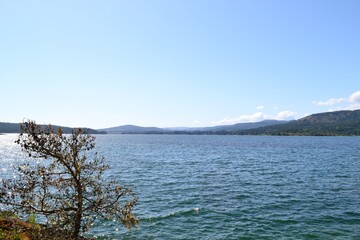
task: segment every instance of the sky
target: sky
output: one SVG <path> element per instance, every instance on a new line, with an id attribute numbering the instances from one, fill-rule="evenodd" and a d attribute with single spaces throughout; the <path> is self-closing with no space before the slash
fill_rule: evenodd
<path id="1" fill-rule="evenodd" d="M 10 1 L 0 0 L 0 122 L 20 122 L 28 118 L 40 122 L 72 127 L 89 127 L 97 129 L 128 124 L 163 127 L 196 127 L 259 121 L 266 119 L 289 120 L 320 112 L 360 109 L 360 0 L 296 0 L 292 1 L 284 0 L 186 0 L 76 1 L 72 0 L 50 1 Z"/>

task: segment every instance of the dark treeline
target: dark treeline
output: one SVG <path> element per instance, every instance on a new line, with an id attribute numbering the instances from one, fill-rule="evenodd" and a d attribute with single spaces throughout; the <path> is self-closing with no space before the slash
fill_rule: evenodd
<path id="1" fill-rule="evenodd" d="M 20 127 L 21 123 L 10 123 L 0 122 L 0 133 L 19 133 L 21 132 Z M 68 128 L 70 127 L 55 126 L 55 125 L 51 127 L 53 127 L 56 129 L 61 128 L 64 134 L 70 134 L 75 130 L 78 128 Z M 91 134 L 106 134 L 106 132 L 102 131 L 98 131 L 93 129 L 87 128 L 81 128 L 85 131 L 84 132 Z M 44 129 L 48 128 L 48 125 L 41 125 Z"/>

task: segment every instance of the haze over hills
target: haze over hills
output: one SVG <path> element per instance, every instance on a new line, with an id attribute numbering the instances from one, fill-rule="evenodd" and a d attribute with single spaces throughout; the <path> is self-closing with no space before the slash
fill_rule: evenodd
<path id="1" fill-rule="evenodd" d="M 109 128 L 101 129 L 99 130 L 111 134 L 147 134 L 151 133 L 158 134 L 162 133 L 163 134 L 177 134 L 182 133 L 186 134 L 187 133 L 191 134 L 198 133 L 202 133 L 222 131 L 226 131 L 230 132 L 232 131 L 250 129 L 260 127 L 284 123 L 287 121 L 267 120 L 263 120 L 265 121 L 250 123 L 240 123 L 232 125 L 224 125 L 211 127 L 195 128 L 167 128 L 147 127 L 143 127 L 131 125 L 127 125 Z"/>
<path id="2" fill-rule="evenodd" d="M 270 120 L 264 120 L 259 122 L 239 123 L 231 125 L 224 125 L 212 127 L 206 127 L 201 129 L 200 131 L 215 131 L 213 132 L 220 131 L 230 131 L 228 132 L 239 130 L 253 129 L 254 128 L 269 126 L 281 124 L 288 122 L 289 121 Z"/>
<path id="3" fill-rule="evenodd" d="M 239 123 L 231 125 L 222 125 L 210 127 L 206 127 L 188 128 L 166 128 L 167 130 L 174 131 L 195 132 L 210 132 L 225 131 L 232 132 L 230 131 L 243 130 L 250 129 L 267 126 L 280 124 L 288 122 L 289 121 L 269 120 L 262 120 L 264 121 L 257 122 Z"/>

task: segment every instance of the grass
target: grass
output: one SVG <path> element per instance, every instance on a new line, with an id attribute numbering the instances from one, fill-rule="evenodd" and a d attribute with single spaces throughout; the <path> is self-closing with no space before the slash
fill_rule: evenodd
<path id="1" fill-rule="evenodd" d="M 18 216 L 9 211 L 0 211 L 0 240 L 45 240 L 43 239 L 50 240 L 63 240 L 66 234 L 66 230 L 59 232 L 49 228 L 45 225 L 37 224 L 35 215 L 30 215 L 26 221 L 21 220 Z M 89 238 L 81 237 L 76 240 L 92 240 Z M 71 238 L 67 237 L 66 240 L 71 240 Z"/>

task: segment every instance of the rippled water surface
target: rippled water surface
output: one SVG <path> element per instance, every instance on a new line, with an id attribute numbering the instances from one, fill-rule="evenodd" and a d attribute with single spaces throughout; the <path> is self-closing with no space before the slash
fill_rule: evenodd
<path id="1" fill-rule="evenodd" d="M 141 222 L 140 226 L 129 231 L 115 222 L 98 222 L 89 234 L 96 236 L 100 239 L 360 239 L 360 137 L 273 137 L 251 136 L 183 136 L 161 135 L 98 135 L 97 140 L 97 150 L 106 157 L 113 169 L 108 173 L 124 185 L 132 187 L 139 197 L 139 203 L 135 212 Z M 14 143 L 16 135 L 0 135 L 0 169 L 2 176 L 11 176 L 10 164 L 27 159 Z"/>

